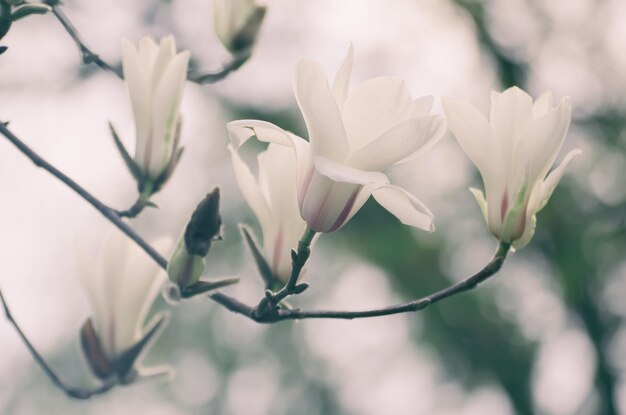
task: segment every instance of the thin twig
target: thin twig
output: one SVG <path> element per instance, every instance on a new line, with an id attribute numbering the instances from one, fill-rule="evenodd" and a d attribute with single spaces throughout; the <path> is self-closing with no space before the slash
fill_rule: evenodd
<path id="1" fill-rule="evenodd" d="M 119 229 L 134 241 L 152 258 L 164 269 L 167 267 L 167 260 L 163 257 L 131 227 L 119 217 L 115 210 L 106 205 L 86 190 L 73 180 L 41 157 L 23 142 L 8 129 L 5 123 L 0 122 L 0 132 L 38 167 L 42 168 L 47 171 L 71 189 L 90 204 Z"/>
<path id="2" fill-rule="evenodd" d="M 121 70 L 109 64 L 85 45 L 84 41 L 81 38 L 77 30 L 61 9 L 56 5 L 52 5 L 52 11 L 54 15 L 64 28 L 73 40 L 79 50 L 83 64 L 88 64 L 93 63 L 97 65 L 101 68 L 112 72 L 121 79 L 123 79 L 123 74 Z"/>
<path id="3" fill-rule="evenodd" d="M 500 243 L 497 250 L 492 259 L 487 265 L 475 274 L 459 282 L 432 294 L 413 301 L 393 306 L 370 310 L 360 311 L 303 311 L 298 309 L 288 310 L 279 310 L 274 317 L 276 321 L 285 320 L 312 319 L 351 319 L 376 317 L 418 311 L 449 297 L 475 288 L 481 283 L 498 272 L 502 266 L 510 248 L 510 244 L 504 243 Z"/>
<path id="4" fill-rule="evenodd" d="M 47 363 L 43 357 L 39 353 L 30 342 L 13 317 L 1 290 L 0 291 L 0 301 L 1 301 L 7 318 L 13 326 L 35 360 L 53 383 L 56 386 L 65 392 L 69 397 L 77 399 L 84 400 L 91 398 L 93 396 L 105 393 L 112 388 L 115 384 L 113 381 L 105 383 L 99 387 L 92 389 L 86 389 L 69 386 L 65 383 Z"/>
<path id="5" fill-rule="evenodd" d="M 51 4 L 53 14 L 73 40 L 80 53 L 83 64 L 88 64 L 93 63 L 101 68 L 112 72 L 121 79 L 124 79 L 122 70 L 121 69 L 106 62 L 101 57 L 86 46 L 77 29 L 57 4 Z M 220 81 L 239 68 L 252 56 L 249 50 L 238 55 L 234 55 L 230 61 L 226 63 L 219 70 L 211 72 L 188 73 L 188 81 L 200 84 L 211 84 Z"/>
<path id="6" fill-rule="evenodd" d="M 328 318 L 345 319 L 366 318 L 418 311 L 434 303 L 459 293 L 470 290 L 499 271 L 510 248 L 509 244 L 501 243 L 494 257 L 482 270 L 470 277 L 460 282 L 433 294 L 410 302 L 380 309 L 361 311 L 304 311 L 296 309 L 286 310 L 277 308 L 260 311 L 259 306 L 252 307 L 222 293 L 208 294 L 209 298 L 231 311 L 241 314 L 255 321 L 262 323 L 272 323 L 277 321 L 316 318 Z M 105 205 L 71 179 L 42 158 L 26 145 L 7 128 L 5 124 L 0 122 L 0 132 L 37 166 L 46 170 L 73 190 L 80 196 L 87 201 L 150 255 L 161 268 L 167 269 L 167 260 L 163 257 L 116 214 L 115 210 Z M 297 278 L 308 257 L 308 246 L 314 234 L 308 229 L 302 239 L 294 259 L 294 266 L 295 270 L 288 284 L 291 288 L 281 290 L 277 293 L 272 293 L 269 297 L 278 302 L 294 292 L 297 282 Z"/>
<path id="7" fill-rule="evenodd" d="M 221 69 L 214 72 L 210 72 L 192 73 L 188 74 L 188 80 L 198 84 L 210 84 L 215 83 L 227 77 L 231 73 L 239 69 L 251 56 L 251 51 L 247 51 L 239 55 L 232 56 L 232 60 L 224 64 Z"/>
<path id="8" fill-rule="evenodd" d="M 252 307 L 236 299 L 219 292 L 208 294 L 209 298 L 232 312 L 240 314 L 259 323 L 274 323 L 280 321 L 320 318 L 349 319 L 377 317 L 421 310 L 432 304 L 459 293 L 470 290 L 496 273 L 501 267 L 509 250 L 509 244 L 501 243 L 493 259 L 479 272 L 460 282 L 426 297 L 406 303 L 384 308 L 364 311 L 304 311 L 296 309 L 283 309 L 278 306 L 279 302 L 290 295 L 300 293 L 306 289 L 307 284 L 297 284 L 298 277 L 309 256 L 309 245 L 315 233 L 308 228 L 298 245 L 298 251 L 293 253 L 293 268 L 290 280 L 278 293 L 266 292 L 266 297 L 256 307 Z M 66 185 L 95 208 L 106 218 L 140 246 L 163 270 L 167 269 L 167 260 L 120 218 L 115 210 L 106 205 L 36 153 L 9 130 L 6 123 L 0 122 L 0 133 L 37 166 L 45 170 Z M 96 389 L 86 390 L 67 386 L 50 367 L 32 345 L 13 318 L 0 290 L 0 297 L 7 317 L 26 345 L 31 354 L 54 384 L 64 391 L 68 396 L 78 399 L 88 399 L 92 396 L 106 392 L 113 387 L 115 383 L 107 383 Z"/>

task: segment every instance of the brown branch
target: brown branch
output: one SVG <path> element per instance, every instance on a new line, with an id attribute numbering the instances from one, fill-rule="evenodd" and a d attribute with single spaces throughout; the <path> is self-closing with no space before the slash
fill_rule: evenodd
<path id="1" fill-rule="evenodd" d="M 88 48 L 74 25 L 60 8 L 56 2 L 48 2 L 52 8 L 52 12 L 75 43 L 81 55 L 82 63 L 86 65 L 93 63 L 103 69 L 111 72 L 121 79 L 124 79 L 123 72 L 120 68 L 108 63 L 97 54 Z M 188 81 L 200 84 L 210 84 L 219 82 L 238 69 L 249 59 L 251 55 L 250 50 L 238 55 L 234 55 L 230 61 L 224 64 L 221 68 L 216 71 L 199 72 L 195 73 L 188 73 Z"/>
<path id="2" fill-rule="evenodd" d="M 92 389 L 79 388 L 67 385 L 46 362 L 45 360 L 33 346 L 12 316 L 8 305 L 0 289 L 0 302 L 2 302 L 6 317 L 13 326 L 20 337 L 35 360 L 55 386 L 64 391 L 69 397 L 82 400 L 87 400 L 93 396 L 105 393 L 116 384 L 112 381 L 103 384 L 99 387 Z"/>

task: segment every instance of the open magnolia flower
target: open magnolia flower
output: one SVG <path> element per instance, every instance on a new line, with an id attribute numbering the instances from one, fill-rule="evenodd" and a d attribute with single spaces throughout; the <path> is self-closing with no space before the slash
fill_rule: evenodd
<path id="1" fill-rule="evenodd" d="M 270 144 L 267 150 L 258 155 L 258 178 L 255 177 L 236 151 L 229 146 L 236 178 L 242 193 L 244 197 L 259 221 L 263 235 L 263 255 L 273 275 L 283 282 L 287 281 L 291 273 L 292 264 L 291 249 L 297 248 L 298 242 L 307 225 L 300 215 L 297 198 L 296 163 L 292 149 L 275 144 Z"/>
<path id="2" fill-rule="evenodd" d="M 82 286 L 86 293 L 91 307 L 92 314 L 83 327 L 81 333 L 82 346 L 89 365 L 96 376 L 104 380 L 115 377 L 122 382 L 130 382 L 137 371 L 141 356 L 163 328 L 167 319 L 167 314 L 156 315 L 150 324 L 145 325 L 145 320 L 149 310 L 159 292 L 165 277 L 155 262 L 140 248 L 132 241 L 120 232 L 116 230 L 105 239 L 95 262 L 87 260 L 83 254 L 79 255 L 79 262 Z M 161 251 L 169 249 L 170 241 L 161 238 L 152 246 Z M 143 375 L 153 374 L 150 370 L 141 369 L 138 374 Z"/>
<path id="3" fill-rule="evenodd" d="M 216 34 L 228 51 L 234 54 L 249 51 L 253 45 L 265 15 L 266 9 L 264 6 L 258 6 L 254 0 L 213 0 L 214 6 L 214 27 Z"/>
<path id="4" fill-rule="evenodd" d="M 180 124 L 179 110 L 186 78 L 190 54 L 187 50 L 177 54 L 174 38 L 166 35 L 158 46 L 151 37 L 145 37 L 141 40 L 137 49 L 126 39 L 122 39 L 122 49 L 123 71 L 132 103 L 136 130 L 136 143 L 134 160 L 130 161 L 125 157 L 126 162 L 139 184 L 141 192 L 148 185 L 147 193 L 156 192 L 170 176 L 178 161 L 180 154 L 179 142 Z M 121 148 L 123 155 L 125 151 Z"/>
<path id="5" fill-rule="evenodd" d="M 480 172 L 486 189 L 486 197 L 479 189 L 470 189 L 474 195 L 483 212 L 491 233 L 502 242 L 509 243 L 517 249 L 524 247 L 531 239 L 534 234 L 536 223 L 536 215 L 546 204 L 571 160 L 582 152 L 577 149 L 569 152 L 558 167 L 549 173 L 562 146 L 571 119 L 571 107 L 569 98 L 565 97 L 554 107 L 551 92 L 544 93 L 535 103 L 527 93 L 515 86 L 501 93 L 492 92 L 490 122 L 474 107 L 464 102 L 452 99 L 443 99 L 443 105 L 448 124 L 461 146 Z"/>
<path id="6" fill-rule="evenodd" d="M 432 106 L 432 96 L 412 100 L 403 81 L 393 77 L 377 77 L 364 82 L 348 94 L 353 55 L 351 47 L 331 89 L 321 65 L 308 60 L 301 60 L 296 67 L 294 79 L 294 92 L 308 130 L 309 142 L 268 122 L 252 120 L 233 121 L 227 125 L 233 144 L 237 148 L 251 136 L 255 136 L 260 140 L 292 147 L 297 161 L 298 199 L 301 214 L 310 229 L 317 232 L 333 232 L 342 227 L 363 205 L 371 195 L 385 208 L 405 224 L 429 231 L 434 230 L 432 213 L 417 199 L 400 187 L 391 185 L 383 170 L 393 165 L 410 159 L 422 153 L 441 137 L 444 131 L 444 123 L 441 117 L 428 115 Z"/>

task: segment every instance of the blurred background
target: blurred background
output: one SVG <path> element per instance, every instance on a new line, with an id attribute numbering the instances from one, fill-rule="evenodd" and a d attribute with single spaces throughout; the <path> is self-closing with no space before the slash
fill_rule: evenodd
<path id="1" fill-rule="evenodd" d="M 352 85 L 376 75 L 404 77 L 414 97 L 431 94 L 464 98 L 486 112 L 490 92 L 518 84 L 536 96 L 546 90 L 572 97 L 574 119 L 561 156 L 572 148 L 582 148 L 585 154 L 574 161 L 548 206 L 539 214 L 537 234 L 529 246 L 509 259 L 501 272 L 478 289 L 439 303 L 419 313 L 356 321 L 304 321 L 262 326 L 227 311 L 208 300 L 196 299 L 173 307 L 173 319 L 145 363 L 170 363 L 178 374 L 171 383 L 147 382 L 119 388 L 85 403 L 69 400 L 49 382 L 6 320 L 0 317 L 0 414 L 337 414 L 545 415 L 626 414 L 626 254 L 626 3 L 622 0 L 395 0 L 267 0 L 268 12 L 251 61 L 216 86 L 188 84 L 183 101 L 183 143 L 188 148 L 172 180 L 154 199 L 161 209 L 147 211 L 132 223 L 146 239 L 166 235 L 176 239 L 197 202 L 216 185 L 222 186 L 225 240 L 212 246 L 206 276 L 239 275 L 243 282 L 226 292 L 253 305 L 264 289 L 236 227 L 241 222 L 258 227 L 235 182 L 227 150 L 226 121 L 242 118 L 264 119 L 304 135 L 304 128 L 291 91 L 291 71 L 300 56 L 319 61 L 333 77 L 352 41 L 356 50 Z M 437 232 L 431 235 L 405 227 L 372 201 L 340 232 L 322 237 L 314 252 L 307 280 L 313 286 L 293 303 L 305 308 L 366 309 L 413 299 L 443 287 L 480 269 L 490 258 L 496 246 L 467 187 L 481 185 L 479 176 L 449 133 L 428 155 L 388 172 L 393 182 L 410 190 L 435 212 Z M 35 16 L 16 23 L 1 43 L 10 47 L 0 58 L 0 121 L 10 121 L 14 133 L 112 207 L 127 208 L 135 199 L 135 186 L 109 136 L 107 122 L 112 120 L 131 149 L 135 141 L 130 105 L 123 82 L 94 66 L 81 66 L 76 47 L 53 16 Z M 89 385 L 92 380 L 78 346 L 78 330 L 90 311 L 77 280 L 76 247 L 95 251 L 110 225 L 93 209 L 48 174 L 38 170 L 4 139 L 0 139 L 0 284 L 16 318 L 33 343 L 68 383 Z M 181 48 L 191 49 L 196 68 L 218 68 L 229 56 L 213 34 L 211 0 L 67 1 L 64 9 L 91 47 L 109 62 L 119 63 L 121 36 L 136 41 L 144 35 L 174 34 Z M 160 299 L 154 310 L 169 307 Z"/>

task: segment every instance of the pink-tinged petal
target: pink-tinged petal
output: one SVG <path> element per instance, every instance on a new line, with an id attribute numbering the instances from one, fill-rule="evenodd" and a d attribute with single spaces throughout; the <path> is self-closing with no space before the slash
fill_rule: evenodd
<path id="1" fill-rule="evenodd" d="M 411 119 L 393 127 L 374 140 L 350 155 L 346 164 L 361 169 L 371 171 L 381 171 L 400 161 L 405 161 L 426 146 L 431 146 L 445 133 L 445 124 L 441 117 L 433 115 Z"/>
<path id="2" fill-rule="evenodd" d="M 350 217 L 363 185 L 370 183 L 388 183 L 387 177 L 379 172 L 369 172 L 353 168 L 323 157 L 319 156 L 314 159 L 315 169 L 301 201 L 301 208 L 302 216 L 310 228 L 318 232 L 333 232 L 342 227 Z"/>
<path id="3" fill-rule="evenodd" d="M 362 147 L 369 143 L 394 126 L 408 119 L 410 114 L 411 98 L 408 90 L 403 80 L 393 77 L 378 77 L 367 80 L 356 87 L 350 94 L 344 104 L 342 115 L 350 144 L 351 150 Z"/>
<path id="4" fill-rule="evenodd" d="M 433 215 L 425 205 L 412 195 L 400 187 L 389 184 L 378 186 L 373 192 L 373 196 L 379 204 L 399 219 L 403 224 L 431 232 L 435 230 L 433 219 Z"/>
<path id="5" fill-rule="evenodd" d="M 333 94 L 339 110 L 341 112 L 345 101 L 348 95 L 349 88 L 354 56 L 353 46 L 350 44 L 348 52 L 344 61 L 335 78 L 333 85 Z"/>
<path id="6" fill-rule="evenodd" d="M 301 213 L 309 228 L 317 232 L 332 232 L 337 230 L 345 224 L 362 186 L 359 184 L 354 184 L 346 182 L 337 182 L 315 170 L 312 176 L 301 204 Z"/>
<path id="7" fill-rule="evenodd" d="M 323 69 L 319 64 L 308 60 L 301 60 L 296 66 L 293 85 L 296 98 L 306 124 L 310 143 L 313 154 L 323 156 L 338 161 L 343 161 L 347 155 L 349 150 L 347 137 L 339 110 L 332 91 L 331 91 Z"/>

